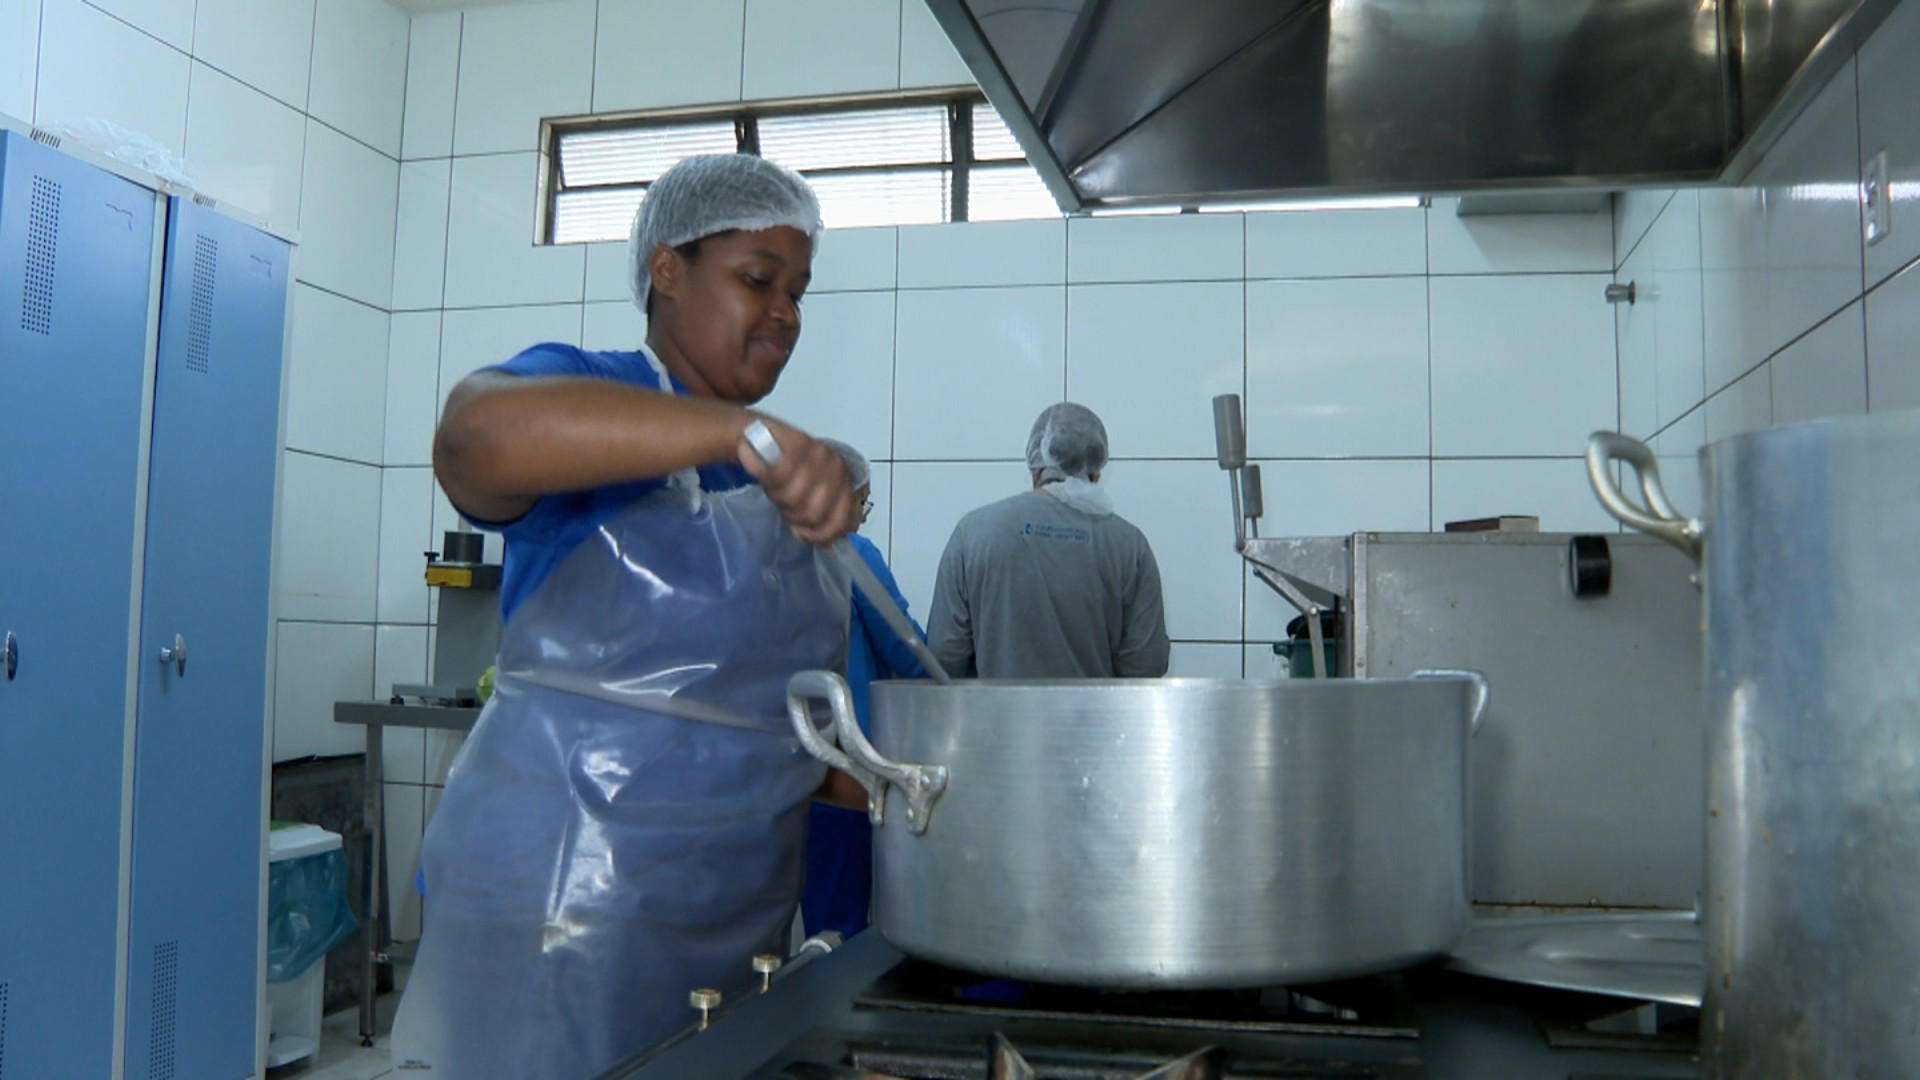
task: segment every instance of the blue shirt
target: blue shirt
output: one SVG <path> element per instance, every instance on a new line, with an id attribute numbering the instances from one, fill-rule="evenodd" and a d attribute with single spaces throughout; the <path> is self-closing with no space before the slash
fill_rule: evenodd
<path id="1" fill-rule="evenodd" d="M 848 681 L 857 718 L 863 731 L 870 732 L 869 711 L 870 683 L 880 678 L 927 678 L 925 668 L 857 587 L 853 592 L 854 615 L 849 625 Z M 885 587 L 902 613 L 907 612 L 908 604 L 876 546 L 856 533 L 846 538 Z"/>
<path id="2" fill-rule="evenodd" d="M 662 477 L 574 492 L 545 495 L 519 519 L 505 523 L 472 522 L 476 527 L 501 533 L 505 542 L 501 596 L 503 618 L 510 619 L 519 605 L 595 530 L 628 509 L 640 499 L 666 485 Z M 597 378 L 655 390 L 661 389 L 659 377 L 643 353 L 627 351 L 589 352 L 567 344 L 545 343 L 533 346 L 504 363 L 483 369 L 524 377 L 553 376 Z M 701 484 L 708 491 L 731 490 L 753 482 L 739 465 L 719 465 L 700 469 Z M 685 394 L 685 387 L 673 379 L 673 392 Z"/>

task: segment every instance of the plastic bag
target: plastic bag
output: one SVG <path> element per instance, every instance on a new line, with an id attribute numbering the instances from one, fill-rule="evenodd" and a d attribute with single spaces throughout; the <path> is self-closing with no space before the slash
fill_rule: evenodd
<path id="1" fill-rule="evenodd" d="M 196 180 L 188 163 L 158 141 L 103 119 L 89 117 L 61 121 L 42 126 L 43 130 L 110 158 L 144 171 L 162 180 L 189 188 L 197 187 Z"/>
<path id="2" fill-rule="evenodd" d="M 357 929 L 358 923 L 347 903 L 347 866 L 343 849 L 329 851 L 272 862 L 269 866 L 269 890 L 267 976 L 268 982 L 280 982 L 296 978 Z"/>

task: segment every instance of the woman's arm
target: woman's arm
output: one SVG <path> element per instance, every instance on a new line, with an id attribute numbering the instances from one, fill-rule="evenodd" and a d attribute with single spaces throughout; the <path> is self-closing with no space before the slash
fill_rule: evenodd
<path id="1" fill-rule="evenodd" d="M 738 460 L 753 474 L 802 540 L 823 544 L 848 533 L 857 523 L 857 513 L 839 456 L 798 430 L 735 405 L 709 398 L 675 396 L 603 379 L 513 375 L 482 371 L 463 380 L 450 395 L 433 445 L 435 476 L 461 513 L 491 523 L 511 522 L 528 512 L 541 496 L 669 475 L 682 469 Z M 757 418 L 765 421 L 785 453 L 780 464 L 769 469 L 752 453 L 741 434 Z"/>
<path id="2" fill-rule="evenodd" d="M 863 810 L 868 809 L 868 797 L 864 788 L 849 774 L 830 768 L 826 778 L 813 795 L 815 800 L 850 809 Z"/>

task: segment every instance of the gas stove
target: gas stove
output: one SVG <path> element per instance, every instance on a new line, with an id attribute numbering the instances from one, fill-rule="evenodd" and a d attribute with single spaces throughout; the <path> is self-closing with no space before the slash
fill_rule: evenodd
<path id="1" fill-rule="evenodd" d="M 831 953 L 787 968 L 765 988 L 721 1005 L 704 1031 L 696 1026 L 605 1074 L 604 1080 L 725 1080 L 1137 1080 L 1407 1080 L 1446 1077 L 1456 1080 L 1611 1080 L 1697 1077 L 1697 1010 L 1523 986 L 1430 968 L 1312 987 L 1226 992 L 1124 993 L 995 981 L 907 959 L 869 931 Z"/>

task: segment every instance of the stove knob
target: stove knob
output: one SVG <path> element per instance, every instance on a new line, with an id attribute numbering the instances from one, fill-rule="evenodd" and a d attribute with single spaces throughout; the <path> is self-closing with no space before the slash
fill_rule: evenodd
<path id="1" fill-rule="evenodd" d="M 762 954 L 754 957 L 752 961 L 752 968 L 756 973 L 761 974 L 763 979 L 762 988 L 763 993 L 770 989 L 773 974 L 781 969 L 783 961 L 779 956 L 771 954 Z"/>
<path id="2" fill-rule="evenodd" d="M 710 1014 L 712 1010 L 718 1008 L 722 1001 L 722 994 L 718 989 L 702 988 L 691 991 L 689 998 L 691 1006 L 699 1010 L 701 1014 L 699 1030 L 706 1031 L 710 1022 Z"/>

